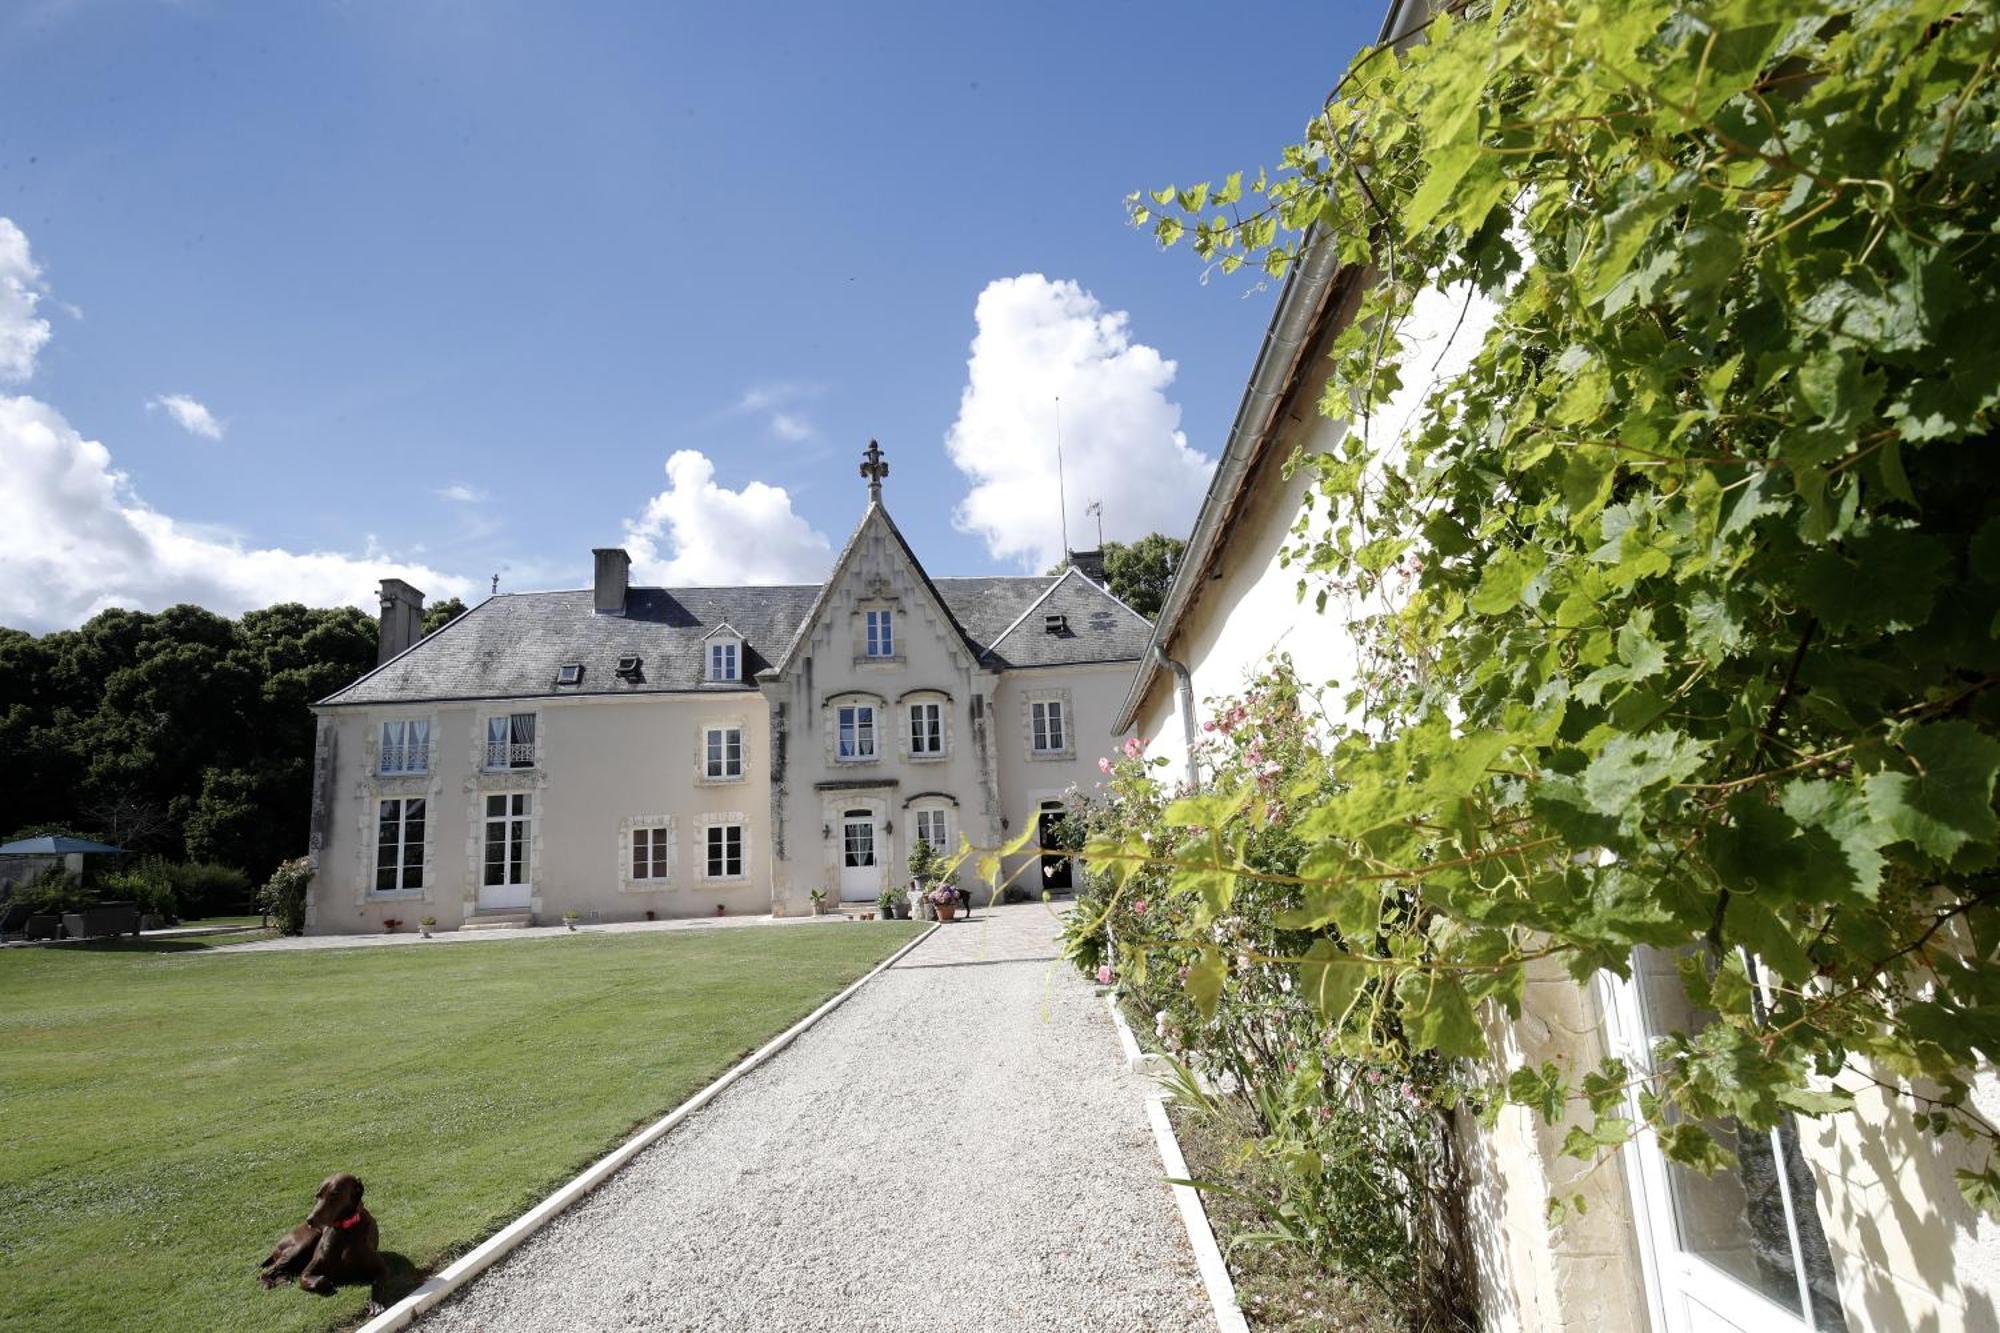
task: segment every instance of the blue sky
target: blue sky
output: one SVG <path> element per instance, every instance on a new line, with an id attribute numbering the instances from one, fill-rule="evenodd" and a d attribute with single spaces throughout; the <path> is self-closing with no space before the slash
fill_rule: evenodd
<path id="1" fill-rule="evenodd" d="M 742 563 L 749 578 L 796 577 L 860 512 L 859 448 L 874 435 L 890 455 L 889 506 L 936 574 L 1035 567 L 1056 539 L 1035 446 L 1063 395 L 1072 516 L 1101 498 L 1113 537 L 1188 521 L 1260 340 L 1273 295 L 1238 277 L 1203 282 L 1191 255 L 1161 254 L 1123 222 L 1125 192 L 1266 162 L 1297 129 L 1380 18 L 1378 6 L 951 5 L 563 5 L 484 0 L 266 4 L 71 0 L 0 4 L 0 214 L 16 226 L 14 322 L 48 327 L 0 395 L 15 395 L 4 489 L 41 530 L 34 546 L 0 537 L 0 622 L 48 628 L 111 602 L 335 600 L 378 565 L 409 565 L 450 586 L 573 586 L 585 579 L 590 546 L 631 541 L 653 572 L 689 582 Z"/>

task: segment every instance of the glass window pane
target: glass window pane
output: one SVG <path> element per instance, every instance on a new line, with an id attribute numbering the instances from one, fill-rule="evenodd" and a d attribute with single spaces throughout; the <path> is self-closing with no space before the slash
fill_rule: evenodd
<path id="1" fill-rule="evenodd" d="M 1813 1306 L 1812 1323 L 1819 1330 L 1845 1330 L 1828 1244 L 1819 1220 L 1813 1177 L 1800 1152 L 1794 1125 L 1788 1119 L 1775 1131 L 1752 1131 L 1732 1119 L 1704 1123 L 1719 1145 L 1737 1157 L 1736 1167 L 1708 1177 L 1670 1162 L 1667 1172 L 1679 1248 L 1739 1281 L 1795 1315 L 1801 1313 L 1799 1258 L 1805 1263 L 1804 1284 Z M 1700 1031 L 1714 1015 L 1691 1004 L 1678 972 L 1679 954 L 1643 947 L 1634 953 L 1634 973 L 1648 1035 Z"/>

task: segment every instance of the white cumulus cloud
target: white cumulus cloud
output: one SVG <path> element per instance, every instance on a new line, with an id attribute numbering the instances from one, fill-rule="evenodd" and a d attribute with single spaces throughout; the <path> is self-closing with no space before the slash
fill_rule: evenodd
<path id="1" fill-rule="evenodd" d="M 461 483 L 454 483 L 439 489 L 436 493 L 443 499 L 460 504 L 481 504 L 489 498 L 486 492 L 469 484 Z"/>
<path id="2" fill-rule="evenodd" d="M 0 395 L 0 624 L 40 631 L 76 625 L 102 609 L 118 606 L 152 609 L 189 601 L 228 615 L 282 601 L 371 607 L 381 577 L 403 577 L 436 598 L 471 593 L 469 581 L 381 553 L 300 552 L 248 545 L 235 537 L 165 515 L 140 498 L 103 443 L 84 438 L 54 406 L 29 396 Z M 38 273 L 19 228 L 0 217 L 0 373 L 24 379 L 48 334 L 47 324 L 33 317 Z"/>
<path id="3" fill-rule="evenodd" d="M 469 581 L 387 556 L 259 548 L 172 518 L 147 505 L 113 466 L 110 452 L 101 442 L 83 438 L 56 409 L 29 396 L 0 396 L 0 472 L 9 482 L 0 488 L 0 623 L 36 630 L 74 625 L 113 605 L 152 609 L 189 601 L 228 615 L 283 601 L 372 607 L 377 584 L 384 577 L 402 577 L 435 597 L 469 594 Z"/>
<path id="4" fill-rule="evenodd" d="M 1108 309 L 1075 282 L 1025 274 L 991 282 L 978 297 L 966 388 L 945 445 L 951 459 L 972 483 L 954 516 L 959 529 L 983 538 L 991 555 L 1040 571 L 1063 557 L 1055 445 L 1058 397 L 1070 544 L 1079 548 L 1095 541 L 1096 524 L 1084 511 L 1094 501 L 1102 501 L 1105 537 L 1128 541 L 1154 531 L 1184 536 L 1205 490 L 1214 462 L 1190 447 L 1180 427 L 1180 407 L 1167 396 L 1177 369 L 1154 348 L 1133 341 L 1126 312 Z"/>
<path id="5" fill-rule="evenodd" d="M 822 580 L 832 560 L 830 541 L 795 512 L 788 491 L 755 480 L 735 491 L 716 484 L 713 461 L 697 450 L 676 451 L 664 465 L 669 486 L 650 501 L 641 517 L 627 523 L 627 548 L 632 557 L 635 581 L 672 586 L 803 583 Z"/>
<path id="6" fill-rule="evenodd" d="M 33 374 L 37 355 L 51 335 L 50 323 L 35 313 L 40 299 L 40 271 L 32 258 L 28 238 L 11 219 L 0 217 L 0 380 L 25 380 Z"/>
<path id="7" fill-rule="evenodd" d="M 189 395 L 176 393 L 163 395 L 150 400 L 147 406 L 149 410 L 156 408 L 165 410 L 179 426 L 191 434 L 213 440 L 223 439 L 225 427 L 205 405 Z"/>

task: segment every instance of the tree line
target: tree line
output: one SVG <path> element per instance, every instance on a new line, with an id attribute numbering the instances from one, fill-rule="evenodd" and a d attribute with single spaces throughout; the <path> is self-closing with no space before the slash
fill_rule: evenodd
<path id="1" fill-rule="evenodd" d="M 314 733 L 309 705 L 374 667 L 378 641 L 376 621 L 357 607 L 313 608 L 286 602 L 231 619 L 189 604 L 152 612 L 111 608 L 77 628 L 39 635 L 0 626 L 0 832 L 6 839 L 52 832 L 93 838 L 151 856 L 234 867 L 258 882 L 303 847 L 308 825 Z M 466 610 L 455 597 L 428 609 L 423 628 L 429 634 Z"/>

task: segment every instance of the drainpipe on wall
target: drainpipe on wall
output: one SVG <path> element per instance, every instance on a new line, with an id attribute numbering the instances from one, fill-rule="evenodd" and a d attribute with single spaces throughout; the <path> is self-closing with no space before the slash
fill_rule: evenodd
<path id="1" fill-rule="evenodd" d="M 1156 662 L 1174 676 L 1186 746 L 1188 787 L 1192 791 L 1200 786 L 1200 776 L 1195 751 L 1196 736 L 1194 691 L 1190 672 L 1186 666 L 1167 655 L 1163 647 L 1155 644 L 1153 651 Z"/>

